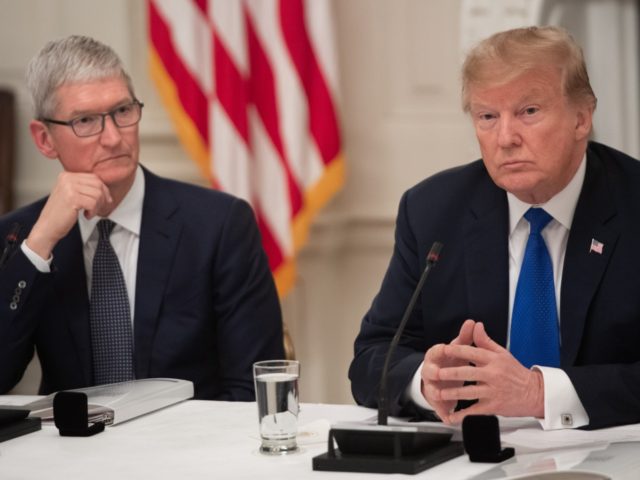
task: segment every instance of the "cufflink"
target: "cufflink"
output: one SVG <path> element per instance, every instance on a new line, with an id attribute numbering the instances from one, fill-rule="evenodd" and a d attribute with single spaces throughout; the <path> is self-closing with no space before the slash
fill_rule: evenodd
<path id="1" fill-rule="evenodd" d="M 569 427 L 573 425 L 573 419 L 571 414 L 565 413 L 563 414 L 561 414 L 561 422 L 563 426 Z"/>

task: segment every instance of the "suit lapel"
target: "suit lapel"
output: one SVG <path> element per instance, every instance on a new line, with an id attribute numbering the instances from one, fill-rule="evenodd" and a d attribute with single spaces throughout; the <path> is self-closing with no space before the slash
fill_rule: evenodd
<path id="1" fill-rule="evenodd" d="M 59 243 L 54 252 L 54 268 L 58 270 L 55 274 L 61 276 L 61 280 L 56 283 L 56 296 L 61 300 L 62 310 L 60 316 L 62 320 L 66 321 L 79 358 L 80 364 L 86 385 L 92 384 L 93 377 L 89 319 L 89 300 L 88 296 L 82 242 L 78 225 L 76 223 L 69 235 Z"/>
<path id="2" fill-rule="evenodd" d="M 170 274 L 181 228 L 180 224 L 173 216 L 179 206 L 168 192 L 161 192 L 161 180 L 145 169 L 145 191 L 142 216 L 137 270 L 134 331 L 136 378 L 145 378 L 149 376 L 151 351 L 156 331 L 163 294 Z"/>
<path id="3" fill-rule="evenodd" d="M 560 317 L 562 346 L 561 351 L 561 360 L 563 365 L 572 365 L 576 358 L 581 341 L 589 306 L 600 282 L 615 246 L 620 232 L 608 221 L 616 215 L 616 209 L 609 191 L 605 173 L 600 159 L 588 150 L 587 159 L 587 168 L 584 184 L 579 198 L 569 236 L 565 257 L 561 293 L 561 313 Z M 591 251 L 592 239 L 603 244 L 602 253 Z"/>
<path id="4" fill-rule="evenodd" d="M 505 192 L 494 185 L 487 174 L 485 184 L 478 195 L 472 200 L 469 218 L 466 223 L 464 251 L 466 276 L 469 306 L 469 312 L 474 316 L 474 320 L 482 321 L 490 337 L 502 345 L 506 345 L 506 339 L 508 326 L 509 282 L 508 249 L 508 208 Z"/>

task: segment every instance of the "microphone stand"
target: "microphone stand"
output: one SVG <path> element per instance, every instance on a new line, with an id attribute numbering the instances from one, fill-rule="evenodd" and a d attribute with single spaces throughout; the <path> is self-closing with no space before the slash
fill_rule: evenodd
<path id="1" fill-rule="evenodd" d="M 386 356 L 382 371 L 379 393 L 378 410 L 378 425 L 388 425 L 388 408 L 389 400 L 387 394 L 388 376 L 388 372 L 392 356 L 396 349 L 409 317 L 412 313 L 427 277 L 431 269 L 438 260 L 443 245 L 439 242 L 434 242 L 428 254 L 425 268 L 413 293 L 409 303 L 406 308 L 404 314 L 392 340 Z"/>
<path id="2" fill-rule="evenodd" d="M 396 348 L 430 271 L 438 260 L 443 245 L 439 242 L 434 242 L 428 254 L 425 268 L 418 282 L 387 352 L 381 375 L 378 405 L 378 425 L 353 424 L 334 425 L 329 432 L 327 453 L 313 457 L 313 469 L 325 471 L 342 471 L 376 473 L 396 473 L 415 474 L 445 461 L 463 454 L 464 450 L 461 442 L 450 442 L 454 430 L 445 426 L 388 426 L 389 399 L 387 391 L 388 375 L 391 359 Z M 339 445 L 337 450 L 334 441 Z"/>

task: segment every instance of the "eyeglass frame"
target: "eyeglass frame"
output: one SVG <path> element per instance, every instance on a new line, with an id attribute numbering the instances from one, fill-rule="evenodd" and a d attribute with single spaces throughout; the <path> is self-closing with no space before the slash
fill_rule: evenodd
<path id="1" fill-rule="evenodd" d="M 142 113 L 143 103 L 136 99 L 135 98 L 132 102 L 121 105 L 107 112 L 95 113 L 80 115 L 68 121 L 58 120 L 44 117 L 39 119 L 42 122 L 71 127 L 72 130 L 77 137 L 82 138 L 86 138 L 100 134 L 104 131 L 105 125 L 105 119 L 108 115 L 112 120 L 115 126 L 119 128 L 126 128 L 137 124 L 141 121 Z M 82 118 L 89 116 L 101 116 L 101 127 L 97 132 L 86 135 L 82 135 L 78 134 L 74 126 L 75 123 Z M 136 122 L 126 125 L 119 125 L 115 117 L 117 110 L 123 107 L 133 105 L 139 107 L 139 116 Z"/>

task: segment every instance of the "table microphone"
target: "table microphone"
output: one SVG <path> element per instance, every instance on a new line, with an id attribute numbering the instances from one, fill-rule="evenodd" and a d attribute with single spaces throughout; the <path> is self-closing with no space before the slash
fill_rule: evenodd
<path id="1" fill-rule="evenodd" d="M 378 425 L 388 425 L 388 407 L 389 401 L 387 391 L 388 380 L 387 379 L 390 362 L 404 330 L 409 317 L 412 313 L 423 286 L 429 273 L 438 260 L 443 246 L 442 243 L 436 241 L 432 245 L 427 256 L 425 268 L 416 286 L 399 325 L 391 342 L 386 356 L 381 375 L 378 403 Z"/>
<path id="2" fill-rule="evenodd" d="M 390 362 L 429 273 L 439 258 L 443 245 L 439 242 L 434 242 L 427 256 L 426 265 L 387 351 L 381 375 L 378 402 L 378 424 L 348 423 L 333 425 L 329 433 L 328 452 L 313 459 L 313 470 L 391 473 L 415 473 L 465 453 L 460 442 L 450 442 L 454 429 L 443 425 L 388 425 L 388 410 L 387 379 Z M 334 439 L 337 444 L 339 450 L 335 450 Z"/>

